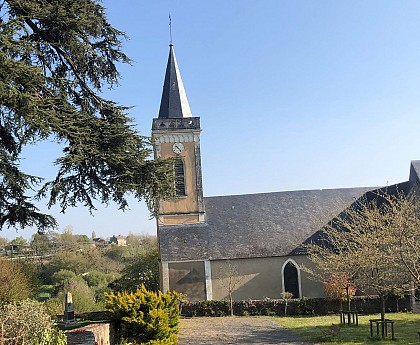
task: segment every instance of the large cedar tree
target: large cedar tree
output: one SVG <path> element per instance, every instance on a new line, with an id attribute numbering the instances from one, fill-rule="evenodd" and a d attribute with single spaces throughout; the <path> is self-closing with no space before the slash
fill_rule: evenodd
<path id="1" fill-rule="evenodd" d="M 101 96 L 104 87 L 112 88 L 118 84 L 119 74 L 116 67 L 116 63 L 130 63 L 130 59 L 122 52 L 121 44 L 126 35 L 110 25 L 99 0 L 5 0 L 0 3 L 0 227 L 19 227 L 34 226 L 41 230 L 55 226 L 56 222 L 52 216 L 39 211 L 32 196 L 34 190 L 37 199 L 48 198 L 48 207 L 58 203 L 63 212 L 68 208 L 81 203 L 91 211 L 95 209 L 95 200 L 105 203 L 114 202 L 122 209 L 127 207 L 127 194 L 131 193 L 138 199 L 144 199 L 153 213 L 157 209 L 157 200 L 173 194 L 172 173 L 169 162 L 149 159 L 151 152 L 150 141 L 136 132 L 132 121 L 127 115 L 128 108 Z M 56 159 L 56 177 L 51 181 L 44 181 L 42 177 L 32 175 L 30 171 L 21 171 L 22 148 L 44 140 L 54 141 L 63 147 L 62 155 Z"/>

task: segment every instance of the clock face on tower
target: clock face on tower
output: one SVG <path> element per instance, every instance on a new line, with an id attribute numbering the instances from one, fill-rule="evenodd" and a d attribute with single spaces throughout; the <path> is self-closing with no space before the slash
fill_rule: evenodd
<path id="1" fill-rule="evenodd" d="M 182 143 L 174 143 L 172 149 L 174 153 L 179 154 L 184 150 L 184 147 Z"/>

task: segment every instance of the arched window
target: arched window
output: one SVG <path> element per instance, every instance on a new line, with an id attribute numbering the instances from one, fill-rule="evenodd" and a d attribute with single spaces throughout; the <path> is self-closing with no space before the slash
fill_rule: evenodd
<path id="1" fill-rule="evenodd" d="M 175 182 L 176 196 L 185 196 L 186 194 L 185 181 L 185 172 L 184 163 L 182 159 L 178 157 L 179 158 L 175 158 L 174 164 L 175 176 Z"/>
<path id="2" fill-rule="evenodd" d="M 282 278 L 283 292 L 289 292 L 293 294 L 293 298 L 301 298 L 300 272 L 296 264 L 293 260 L 289 259 L 284 263 L 282 270 Z"/>

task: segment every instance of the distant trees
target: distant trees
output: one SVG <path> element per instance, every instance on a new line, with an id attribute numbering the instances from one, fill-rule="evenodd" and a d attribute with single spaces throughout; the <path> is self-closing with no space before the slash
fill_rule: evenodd
<path id="1" fill-rule="evenodd" d="M 95 290 L 89 287 L 85 280 L 80 276 L 75 277 L 71 278 L 64 282 L 64 285 L 60 286 L 56 295 L 55 298 L 58 304 L 64 305 L 65 295 L 67 291 L 72 293 L 73 302 L 75 310 L 80 313 L 94 311 L 103 310 L 103 304 L 97 300 L 95 294 Z M 61 314 L 64 309 L 62 306 L 60 313 Z"/>
<path id="2" fill-rule="evenodd" d="M 0 250 L 4 249 L 8 244 L 9 242 L 9 240 L 3 237 L 0 237 Z"/>
<path id="3" fill-rule="evenodd" d="M 124 246 L 111 245 L 95 247 L 90 239 L 82 235 L 74 234 L 70 225 L 61 233 L 49 232 L 33 235 L 30 244 L 32 251 L 21 253 L 14 261 L 7 256 L 0 260 L 0 304 L 22 300 L 29 297 L 35 298 L 39 295 L 41 300 L 49 299 L 46 304 L 52 313 L 62 313 L 65 292 L 69 291 L 73 293 L 73 299 L 77 312 L 97 310 L 103 308 L 103 293 L 107 291 L 135 291 L 143 284 L 151 291 L 158 291 L 159 285 L 158 254 L 156 236 L 131 234 L 127 237 L 130 245 Z M 23 238 L 19 237 L 12 242 L 17 243 L 23 242 Z"/>
<path id="4" fill-rule="evenodd" d="M 30 297 L 31 291 L 29 283 L 29 280 L 22 270 L 20 265 L 16 262 L 11 261 L 7 259 L 0 259 L 0 305 L 20 301 Z"/>
<path id="5" fill-rule="evenodd" d="M 382 302 L 381 315 L 383 320 L 385 316 L 385 301 L 388 295 L 409 289 L 411 280 L 416 278 L 419 259 L 416 247 L 420 240 L 420 221 L 418 215 L 418 204 L 415 196 L 406 197 L 401 193 L 395 196 L 387 194 L 386 191 L 379 191 L 371 200 L 363 199 L 359 200 L 341 214 L 326 225 L 321 236 L 316 243 L 307 244 L 306 249 L 309 257 L 318 269 L 311 273 L 325 283 L 327 277 L 343 277 L 343 290 L 353 285 L 366 294 L 377 294 Z"/>
<path id="6" fill-rule="evenodd" d="M 107 255 L 121 261 L 125 265 L 120 278 L 110 284 L 111 288 L 116 291 L 136 291 L 140 286 L 144 285 L 147 290 L 152 291 L 158 291 L 159 287 L 159 268 L 157 242 L 156 236 L 141 234 L 129 234 L 126 239 L 127 243 L 127 247 L 120 247 L 112 246 L 107 251 Z"/>
<path id="7" fill-rule="evenodd" d="M 9 242 L 11 243 L 9 244 L 13 245 L 23 247 L 28 245 L 28 243 L 26 239 L 21 236 L 19 236 Z"/>
<path id="8" fill-rule="evenodd" d="M 30 244 L 30 246 L 36 256 L 40 256 L 41 260 L 47 253 L 51 253 L 52 251 L 52 247 L 51 249 L 52 244 L 50 239 L 47 233 L 35 233 L 32 237 Z"/>
<path id="9" fill-rule="evenodd" d="M 143 285 L 144 285 L 147 290 L 157 292 L 159 289 L 159 273 L 158 252 L 156 248 L 144 252 L 131 259 L 121 272 L 122 276 L 110 285 L 114 291 L 123 291 L 134 292 Z"/>

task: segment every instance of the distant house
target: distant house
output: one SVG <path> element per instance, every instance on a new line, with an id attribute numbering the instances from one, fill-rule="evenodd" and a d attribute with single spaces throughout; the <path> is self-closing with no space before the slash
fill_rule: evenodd
<path id="1" fill-rule="evenodd" d="M 108 244 L 108 243 L 105 239 L 98 237 L 97 238 L 93 238 L 92 240 L 94 245 L 97 246 L 104 246 Z"/>
<path id="2" fill-rule="evenodd" d="M 170 200 L 163 200 L 160 205 L 157 234 L 158 233 L 161 284 L 162 291 L 174 290 L 186 294 L 189 301 L 227 298 L 225 271 L 228 265 L 233 265 L 242 281 L 233 294 L 234 299 L 241 300 L 249 299 L 280 298 L 282 292 L 291 292 L 295 298 L 308 297 L 322 297 L 324 293 L 322 285 L 309 279 L 307 274 L 299 269 L 301 265 L 310 266 L 308 258 L 299 248 L 301 243 L 318 234 L 320 229 L 332 219 L 359 199 L 369 197 L 378 187 L 295 191 L 209 197 L 203 197 L 200 145 L 200 118 L 192 116 L 173 49 L 171 44 L 158 118 L 153 119 L 152 130 L 155 158 L 174 158 L 176 197 Z M 412 161 L 410 169 L 410 175 L 408 181 L 386 188 L 387 193 L 403 192 L 407 195 L 420 186 L 420 161 Z"/>
<path id="3" fill-rule="evenodd" d="M 109 241 L 110 244 L 116 244 L 118 246 L 127 246 L 126 239 L 125 237 L 121 236 L 122 235 L 116 236 L 115 235 L 111 237 Z"/>
<path id="4" fill-rule="evenodd" d="M 29 246 L 25 245 L 23 245 L 10 244 L 6 246 L 2 252 L 3 253 L 10 255 L 14 253 L 27 253 L 31 251 L 33 249 Z"/>

